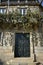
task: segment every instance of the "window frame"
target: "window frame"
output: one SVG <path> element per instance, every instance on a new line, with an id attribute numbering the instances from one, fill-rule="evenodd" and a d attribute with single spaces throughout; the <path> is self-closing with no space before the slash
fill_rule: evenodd
<path id="1" fill-rule="evenodd" d="M 5 14 L 7 12 L 6 8 L 0 8 L 0 12 L 1 14 Z"/>
<path id="2" fill-rule="evenodd" d="M 17 9 L 19 10 L 19 11 L 21 15 L 26 15 L 27 8 L 26 7 L 22 7 Z M 21 13 L 20 11 L 21 9 Z"/>

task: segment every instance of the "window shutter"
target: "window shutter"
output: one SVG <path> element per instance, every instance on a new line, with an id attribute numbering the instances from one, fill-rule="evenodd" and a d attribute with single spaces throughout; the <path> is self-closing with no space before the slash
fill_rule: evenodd
<path id="1" fill-rule="evenodd" d="M 0 0 L 0 4 L 1 2 L 1 0 Z"/>

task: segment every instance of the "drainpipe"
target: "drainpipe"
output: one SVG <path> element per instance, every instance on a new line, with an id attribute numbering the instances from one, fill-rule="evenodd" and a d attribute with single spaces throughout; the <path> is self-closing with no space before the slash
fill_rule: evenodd
<path id="1" fill-rule="evenodd" d="M 34 58 L 34 62 L 36 62 L 36 58 L 35 49 L 34 39 L 33 35 L 34 37 L 34 31 L 32 36 L 33 40 L 33 50 Z"/>
<path id="2" fill-rule="evenodd" d="M 36 62 L 36 57 L 35 50 L 35 46 L 33 42 L 33 48 L 34 58 L 34 62 Z"/>
<path id="3" fill-rule="evenodd" d="M 8 14 L 9 12 L 9 0 L 8 1 Z"/>

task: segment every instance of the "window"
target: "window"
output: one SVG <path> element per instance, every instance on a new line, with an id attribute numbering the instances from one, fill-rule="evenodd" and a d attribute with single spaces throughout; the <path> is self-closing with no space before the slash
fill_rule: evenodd
<path id="1" fill-rule="evenodd" d="M 3 2 L 9 1 L 7 0 L 0 0 Z"/>
<path id="2" fill-rule="evenodd" d="M 4 8 L 0 8 L 0 13 L 2 13 L 2 14 L 6 12 L 6 9 Z"/>
<path id="3" fill-rule="evenodd" d="M 20 9 L 20 14 L 25 15 L 26 13 L 26 8 L 20 8 L 19 11 Z"/>
<path id="4" fill-rule="evenodd" d="M 43 8 L 43 0 L 35 0 L 39 2 L 37 3 L 41 3 L 40 4 Z"/>
<path id="5" fill-rule="evenodd" d="M 24 0 L 19 0 L 22 1 L 26 1 Z"/>
<path id="6" fill-rule="evenodd" d="M 11 0 L 9 1 L 14 1 L 15 2 L 19 0 Z"/>
<path id="7" fill-rule="evenodd" d="M 34 0 L 23 0 L 26 1 L 36 1 Z"/>
<path id="8" fill-rule="evenodd" d="M 0 4 L 1 2 L 1 0 L 0 0 Z"/>
<path id="9" fill-rule="evenodd" d="M 43 2 L 42 0 L 41 5 L 43 8 Z"/>

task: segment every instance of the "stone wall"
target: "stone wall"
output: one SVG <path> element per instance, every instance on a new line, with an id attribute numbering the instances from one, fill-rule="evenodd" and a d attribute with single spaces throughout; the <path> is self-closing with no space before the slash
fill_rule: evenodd
<path id="1" fill-rule="evenodd" d="M 11 46 L 12 44 L 12 32 L 1 32 L 1 40 L 0 44 L 3 46 Z"/>
<path id="2" fill-rule="evenodd" d="M 40 49 L 38 50 L 38 48 L 40 48 L 40 44 L 43 44 L 43 37 L 42 36 L 43 35 L 42 32 L 40 33 L 39 30 L 37 32 L 35 31 L 35 32 L 29 32 L 30 33 L 30 51 L 31 51 L 31 59 L 30 58 L 24 58 L 24 61 L 28 60 L 27 62 L 29 62 L 29 59 L 30 61 L 33 61 L 33 58 L 34 58 L 34 53 L 33 53 L 33 43 L 34 43 L 34 46 L 36 46 L 34 48 L 36 55 L 38 55 L 39 53 L 37 53 Z M 0 44 L 2 44 L 2 49 L 4 47 L 6 51 L 6 46 L 8 48 L 9 47 L 9 48 L 12 47 L 10 50 L 12 54 L 12 51 L 14 51 L 15 50 L 15 33 L 18 32 L 18 30 L 16 31 L 14 30 L 10 32 L 9 31 L 3 31 L 2 38 L 1 39 L 2 41 L 0 42 Z M 12 6 L 10 7 L 10 11 L 16 9 L 18 7 L 18 8 L 21 7 L 22 8 L 22 7 L 24 8 L 24 7 L 29 7 L 30 9 L 33 13 L 35 11 L 38 13 L 37 11 L 39 11 L 40 10 L 38 6 L 18 6 L 17 7 L 15 6 L 15 9 L 14 6 Z M 16 59 L 15 62 L 16 62 L 17 59 L 17 62 L 19 62 L 21 60 L 21 62 L 24 62 L 22 61 L 23 60 L 23 58 L 20 59 L 20 58 Z M 7 53 L 9 52 L 9 49 L 7 50 Z M 23 33 L 26 33 L 23 31 L 21 30 Z M 20 31 L 19 33 L 21 33 Z M 7 8 L 7 5 L 6 8 Z M 37 11 L 36 11 L 37 10 Z M 8 11 L 7 12 L 8 12 Z M 42 29 L 43 29 L 43 28 Z M 6 30 L 6 29 L 5 29 Z M 10 56 L 10 55 L 9 55 Z M 11 56 L 12 57 L 12 56 Z"/>

